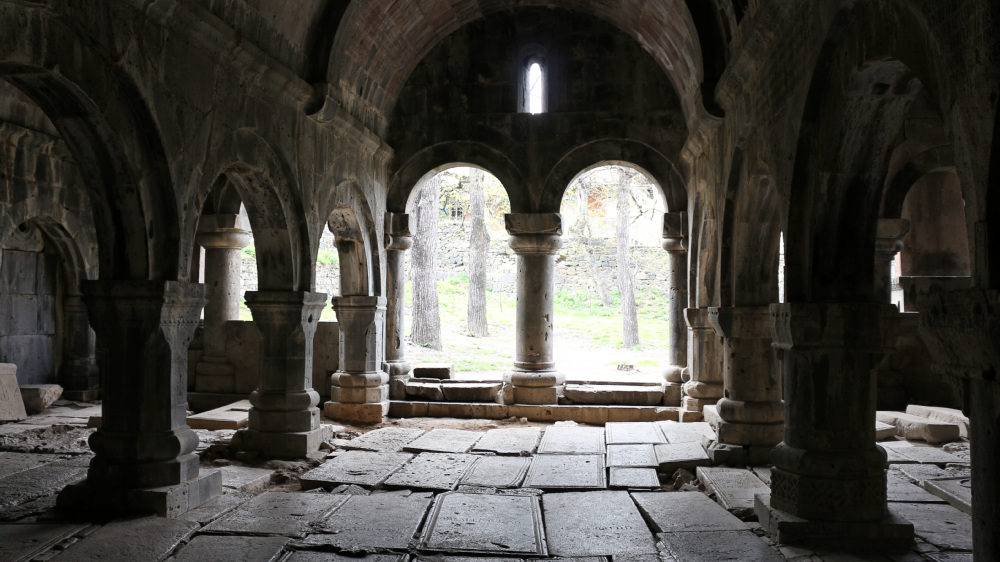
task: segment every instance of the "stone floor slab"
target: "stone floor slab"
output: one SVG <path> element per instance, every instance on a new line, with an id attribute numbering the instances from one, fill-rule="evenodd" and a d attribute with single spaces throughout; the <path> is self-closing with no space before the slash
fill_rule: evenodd
<path id="1" fill-rule="evenodd" d="M 564 557 L 581 556 L 636 555 L 657 553 L 656 544 L 642 516 L 625 491 L 594 491 L 547 494 L 543 496 L 543 509 L 545 516 L 546 536 L 551 554 Z"/>
<path id="2" fill-rule="evenodd" d="M 462 553 L 547 555 L 542 516 L 537 496 L 506 496 L 449 492 L 438 496 L 427 522 L 420 544 L 420 549 Z"/>
<path id="3" fill-rule="evenodd" d="M 672 474 L 678 468 L 693 469 L 698 466 L 702 466 L 712 464 L 701 442 L 681 442 L 655 445 L 654 448 L 660 473 Z"/>
<path id="4" fill-rule="evenodd" d="M 477 459 L 476 455 L 460 453 L 441 453 L 425 452 L 418 455 L 400 469 L 392 474 L 385 480 L 384 485 L 394 487 L 436 490 L 453 490 L 467 470 Z"/>
<path id="5" fill-rule="evenodd" d="M 433 429 L 419 437 L 405 446 L 403 450 L 414 452 L 429 452 L 462 453 L 468 452 L 484 434 L 480 432 L 452 429 Z"/>
<path id="6" fill-rule="evenodd" d="M 219 561 L 224 560 L 238 560 L 246 562 L 271 562 L 278 559 L 285 544 L 289 541 L 289 537 L 275 536 L 265 536 L 200 535 L 195 537 L 176 554 L 168 560 L 174 562 L 203 562 L 213 560 Z"/>
<path id="7" fill-rule="evenodd" d="M 323 562 L 338 561 L 349 562 L 362 560 L 368 562 L 405 562 L 408 557 L 406 554 L 372 554 L 361 556 L 345 556 L 330 552 L 316 551 L 295 551 L 281 562 Z"/>
<path id="8" fill-rule="evenodd" d="M 524 487 L 544 489 L 599 489 L 606 488 L 606 481 L 604 461 L 604 455 L 572 455 L 540 454 L 535 456 L 524 483 Z"/>
<path id="9" fill-rule="evenodd" d="M 926 555 L 928 559 L 936 562 L 974 562 L 974 558 L 972 552 L 940 552 L 936 553 L 927 553 Z"/>
<path id="10" fill-rule="evenodd" d="M 204 532 L 225 534 L 270 535 L 282 535 L 292 537 L 302 537 L 308 532 L 310 523 L 322 519 L 335 508 L 347 500 L 350 496 L 331 494 L 271 491 L 258 496 L 205 527 Z"/>
<path id="11" fill-rule="evenodd" d="M 541 437 L 541 429 L 536 427 L 519 427 L 517 428 L 501 428 L 488 430 L 485 434 L 474 446 L 474 451 L 492 452 L 504 455 L 527 455 L 535 452 Z"/>
<path id="12" fill-rule="evenodd" d="M 916 464 L 916 461 L 902 454 L 901 449 L 903 448 L 895 447 L 883 447 L 886 453 L 888 463 L 894 465 Z"/>
<path id="13" fill-rule="evenodd" d="M 423 429 L 411 428 L 387 427 L 373 430 L 365 433 L 343 444 L 345 449 L 352 449 L 383 452 L 401 452 L 405 446 L 425 433 Z"/>
<path id="14" fill-rule="evenodd" d="M 420 493 L 405 495 L 397 493 L 383 493 L 364 496 L 352 496 L 325 519 L 314 524 L 308 537 L 299 544 L 314 546 L 322 545 L 335 548 L 339 551 L 354 552 L 364 552 L 376 549 L 391 549 L 404 550 L 410 548 L 426 512 L 432 501 L 432 493 Z"/>
<path id="15" fill-rule="evenodd" d="M 931 480 L 935 480 L 965 478 L 971 478 L 971 470 L 967 467 L 953 467 L 941 468 L 936 465 L 926 464 L 906 464 L 895 467 L 908 478 L 918 483 Z"/>
<path id="16" fill-rule="evenodd" d="M 633 492 L 632 496 L 640 509 L 652 523 L 653 530 L 659 532 L 702 531 L 734 531 L 747 529 L 747 525 L 701 492 Z"/>
<path id="17" fill-rule="evenodd" d="M 48 454 L 42 454 L 11 452 L 0 452 L 0 480 L 10 475 L 63 459 L 63 456 Z"/>
<path id="18" fill-rule="evenodd" d="M 892 509 L 905 519 L 913 524 L 915 534 L 941 549 L 948 550 L 972 550 L 972 528 L 970 516 L 947 504 L 921 503 L 892 503 Z"/>
<path id="19" fill-rule="evenodd" d="M 658 488 L 660 484 L 656 469 L 652 468 L 632 467 L 609 467 L 609 487 L 614 488 L 637 489 L 647 489 Z"/>
<path id="20" fill-rule="evenodd" d="M 700 481 L 710 491 L 716 494 L 716 498 L 722 507 L 728 510 L 745 509 L 752 509 L 754 505 L 754 495 L 761 493 L 770 493 L 770 487 L 759 478 L 751 471 L 746 469 L 719 467 L 698 467 L 696 473 Z"/>
<path id="21" fill-rule="evenodd" d="M 179 519 L 198 522 L 203 525 L 207 524 L 228 512 L 248 501 L 253 497 L 250 493 L 234 491 L 235 490 L 224 490 L 223 493 L 195 508 L 181 515 Z"/>
<path id="22" fill-rule="evenodd" d="M 606 464 L 610 467 L 645 467 L 654 468 L 658 466 L 657 457 L 653 444 L 609 444 L 607 447 Z"/>
<path id="23" fill-rule="evenodd" d="M 899 448 L 898 452 L 905 457 L 919 463 L 941 465 L 950 463 L 961 464 L 969 464 L 964 459 L 935 447 L 926 447 L 917 446 L 913 447 Z"/>
<path id="24" fill-rule="evenodd" d="M 511 488 L 519 486 L 523 481 L 532 461 L 532 457 L 492 456 L 480 456 L 466 472 L 459 483 L 464 485 L 503 488 Z"/>
<path id="25" fill-rule="evenodd" d="M 605 425 L 606 441 L 608 445 L 614 444 L 665 443 L 665 439 L 660 431 L 653 422 L 610 422 Z"/>
<path id="26" fill-rule="evenodd" d="M 657 534 L 660 541 L 662 560 L 667 561 L 685 562 L 694 560 L 717 561 L 737 561 L 776 562 L 783 561 L 784 557 L 749 530 L 737 531 L 674 532 Z"/>
<path id="27" fill-rule="evenodd" d="M 58 461 L 15 473 L 0 481 L 0 511 L 4 516 L 7 508 L 25 503 L 40 497 L 55 493 L 70 484 L 82 481 L 86 478 L 87 468 L 68 464 L 64 461 Z"/>
<path id="28" fill-rule="evenodd" d="M 940 498 L 965 513 L 971 515 L 972 513 L 972 497 L 971 478 L 962 478 L 964 479 L 942 480 L 933 480 L 922 482 L 922 487 L 935 496 Z"/>
<path id="29" fill-rule="evenodd" d="M 162 560 L 198 529 L 199 525 L 195 522 L 151 516 L 137 519 L 119 520 L 107 524 L 73 545 L 58 555 L 53 559 L 80 562 L 94 561 L 98 562 L 119 561 Z"/>
<path id="30" fill-rule="evenodd" d="M 376 486 L 380 484 L 393 473 L 414 457 L 409 453 L 358 451 L 347 451 L 300 476 L 303 489 L 340 484 L 357 484 L 367 486 Z"/>
<path id="31" fill-rule="evenodd" d="M 931 503 L 941 503 L 944 501 L 926 490 L 906 479 L 905 477 L 890 473 L 887 477 L 887 501 L 892 502 Z"/>
<path id="32" fill-rule="evenodd" d="M 600 427 L 570 426 L 561 426 L 555 425 L 546 429 L 538 449 L 538 453 L 549 454 L 605 454 L 605 429 Z"/>
<path id="33" fill-rule="evenodd" d="M 88 524 L 26 523 L 0 524 L 0 560 L 9 561 L 29 560 L 35 555 L 45 551 L 69 537 L 86 528 Z"/>
<path id="34" fill-rule="evenodd" d="M 700 443 L 706 438 L 711 439 L 715 439 L 715 432 L 707 422 L 678 422 L 670 420 L 655 422 L 667 443 L 672 443 L 695 442 Z"/>
<path id="35" fill-rule="evenodd" d="M 224 488 L 252 493 L 257 493 L 262 491 L 268 487 L 273 471 L 269 469 L 234 465 L 230 465 L 218 468 L 222 474 L 222 484 Z"/>

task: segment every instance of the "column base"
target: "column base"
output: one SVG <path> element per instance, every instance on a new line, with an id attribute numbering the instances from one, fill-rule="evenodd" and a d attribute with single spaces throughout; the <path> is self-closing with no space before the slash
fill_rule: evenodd
<path id="1" fill-rule="evenodd" d="M 383 370 L 391 377 L 407 376 L 411 371 L 411 367 L 407 360 L 388 360 L 383 363 Z"/>
<path id="2" fill-rule="evenodd" d="M 906 551 L 914 543 L 914 529 L 912 524 L 893 512 L 891 504 L 886 517 L 878 521 L 863 522 L 849 521 L 829 521 L 807 520 L 770 506 L 770 495 L 758 494 L 755 497 L 755 510 L 761 525 L 776 542 L 782 544 L 802 544 L 812 546 L 832 546 L 840 550 L 867 552 Z"/>
<path id="3" fill-rule="evenodd" d="M 98 485 L 87 482 L 69 485 L 60 492 L 57 499 L 57 511 L 71 518 L 104 518 L 127 514 L 141 514 L 154 513 L 162 517 L 175 518 L 199 506 L 222 493 L 222 476 L 220 470 L 203 471 L 194 479 L 175 485 L 151 488 L 126 489 L 111 485 Z"/>
<path id="4" fill-rule="evenodd" d="M 544 370 L 534 371 L 516 369 L 507 373 L 504 378 L 506 385 L 510 389 L 505 392 L 505 403 L 538 405 L 551 404 L 557 404 L 560 396 L 562 396 L 565 384 L 565 375 L 555 370 Z"/>
<path id="5" fill-rule="evenodd" d="M 678 383 L 668 382 L 664 384 L 664 394 L 663 405 L 677 407 L 681 405 L 683 392 L 682 391 L 683 383 Z"/>
<path id="6" fill-rule="evenodd" d="M 706 399 L 695 398 L 691 396 L 683 396 L 682 401 L 682 407 L 685 411 L 697 413 L 700 415 L 705 406 L 713 405 L 717 402 L 718 398 Z"/>
<path id="7" fill-rule="evenodd" d="M 359 424 L 373 424 L 382 422 L 385 416 L 387 416 L 389 411 L 389 402 L 363 403 L 344 403 L 329 401 L 323 404 L 323 412 L 325 416 L 337 421 L 354 423 Z"/>
<path id="8" fill-rule="evenodd" d="M 254 429 L 246 429 L 237 431 L 232 438 L 231 446 L 238 450 L 256 451 L 266 458 L 291 459 L 304 458 L 311 453 L 318 451 L 324 437 L 324 430 L 318 427 L 312 430 L 301 432 L 264 432 Z"/>

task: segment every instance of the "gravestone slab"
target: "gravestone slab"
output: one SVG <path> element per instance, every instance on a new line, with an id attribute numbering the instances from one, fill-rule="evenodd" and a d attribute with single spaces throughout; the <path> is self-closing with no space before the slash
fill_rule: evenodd
<path id="1" fill-rule="evenodd" d="M 380 484 L 391 474 L 411 459 L 413 455 L 408 453 L 357 451 L 348 451 L 299 476 L 303 489 L 308 489 L 323 486 L 339 484 L 357 484 L 367 486 L 376 486 Z"/>
<path id="2" fill-rule="evenodd" d="M 193 429 L 215 430 L 226 429 L 239 429 L 247 426 L 251 405 L 249 400 L 241 400 L 215 409 L 192 415 L 187 417 L 187 425 Z"/>
<path id="3" fill-rule="evenodd" d="M 595 427 L 573 426 L 566 426 L 552 426 L 546 429 L 538 449 L 538 453 L 551 454 L 605 454 L 604 428 Z"/>
<path id="4" fill-rule="evenodd" d="M 749 470 L 736 468 L 716 467 L 698 467 L 696 472 L 699 479 L 705 486 L 709 490 L 716 494 L 717 501 L 727 510 L 744 509 L 752 509 L 754 505 L 754 496 L 759 493 L 770 494 L 770 487 Z"/>
<path id="5" fill-rule="evenodd" d="M 927 464 L 936 464 L 940 465 L 949 463 L 962 464 L 970 464 L 966 460 L 935 447 L 910 447 L 908 448 L 899 448 L 898 452 L 905 457 L 915 462 Z"/>
<path id="6" fill-rule="evenodd" d="M 410 442 L 424 434 L 424 430 L 413 428 L 386 427 L 370 431 L 350 440 L 342 446 L 346 449 L 352 449 L 383 452 L 399 452 Z"/>
<path id="7" fill-rule="evenodd" d="M 363 560 L 367 562 L 405 562 L 408 558 L 406 554 L 368 554 L 362 557 L 340 555 L 335 553 L 319 551 L 306 551 L 295 551 L 281 562 L 328 562 L 332 561 L 355 562 L 359 560 Z"/>
<path id="8" fill-rule="evenodd" d="M 118 520 L 105 525 L 59 554 L 54 558 L 76 562 L 94 561 L 103 562 L 114 560 L 162 560 L 175 548 L 195 532 L 200 526 L 194 522 L 152 516 L 136 519 Z"/>
<path id="9" fill-rule="evenodd" d="M 747 525 L 701 492 L 633 492 L 632 496 L 639 508 L 652 523 L 653 530 L 657 532 L 702 531 L 726 531 L 747 530 Z"/>
<path id="10" fill-rule="evenodd" d="M 435 453 L 425 452 L 418 455 L 400 469 L 388 477 L 384 482 L 385 486 L 438 490 L 453 490 L 467 470 L 477 459 L 477 455 L 458 453 Z"/>
<path id="11" fill-rule="evenodd" d="M 403 450 L 414 452 L 437 452 L 464 453 L 472 449 L 476 442 L 483 436 L 482 432 L 451 429 L 433 429 L 406 445 Z"/>
<path id="12" fill-rule="evenodd" d="M 679 468 L 692 469 L 698 466 L 702 466 L 712 464 L 707 453 L 700 442 L 681 442 L 679 443 L 659 444 L 654 446 L 656 457 L 660 472 L 670 474 Z"/>
<path id="13" fill-rule="evenodd" d="M 606 482 L 604 460 L 604 455 L 568 455 L 540 454 L 535 456 L 525 480 L 524 486 L 529 488 L 552 489 L 597 489 L 606 488 Z"/>
<path id="14" fill-rule="evenodd" d="M 249 500 L 254 496 L 249 493 L 230 490 L 224 490 L 223 493 L 178 517 L 179 519 L 198 522 L 203 525 L 207 524 Z"/>
<path id="15" fill-rule="evenodd" d="M 534 453 L 538 445 L 541 434 L 541 429 L 536 427 L 524 427 L 522 428 L 502 428 L 488 430 L 484 436 L 476 443 L 473 450 L 508 455 L 525 455 Z"/>
<path id="16" fill-rule="evenodd" d="M 26 412 L 30 415 L 37 414 L 42 412 L 60 398 L 64 389 L 59 384 L 27 384 L 25 385 L 20 385 L 20 391 Z"/>
<path id="17" fill-rule="evenodd" d="M 459 483 L 466 485 L 500 488 L 510 488 L 519 486 L 525 477 L 532 461 L 531 457 L 489 456 L 480 456 L 466 472 Z"/>
<path id="18" fill-rule="evenodd" d="M 67 461 L 58 461 L 15 473 L 0 481 L 0 520 L 5 515 L 4 511 L 9 507 L 20 505 L 40 497 L 53 494 L 70 484 L 76 483 L 85 479 L 88 471 L 86 467 L 75 466 Z"/>
<path id="19" fill-rule="evenodd" d="M 676 532 L 657 534 L 662 546 L 661 554 L 666 561 L 686 562 L 691 560 L 732 561 L 779 562 L 786 559 L 780 554 L 749 530 L 736 531 Z"/>
<path id="20" fill-rule="evenodd" d="M 913 524 L 915 534 L 930 543 L 943 550 L 972 550 L 972 526 L 970 516 L 947 504 L 935 503 L 893 503 L 891 509 L 896 513 Z"/>
<path id="21" fill-rule="evenodd" d="M 586 556 L 635 555 L 657 553 L 656 544 L 650 531 L 638 510 L 625 491 L 593 491 L 547 494 L 543 495 L 543 506 L 549 550 L 552 555 L 564 557 Z"/>
<path id="22" fill-rule="evenodd" d="M 887 477 L 887 501 L 892 502 L 931 503 L 941 503 L 944 501 L 926 490 L 900 476 L 890 473 Z"/>
<path id="23" fill-rule="evenodd" d="M 694 442 L 701 443 L 704 438 L 715 439 L 715 432 L 707 422 L 678 422 L 671 420 L 663 420 L 665 421 L 654 422 L 663 435 L 667 443 L 671 443 Z"/>
<path id="24" fill-rule="evenodd" d="M 24 524 L 12 524 L 0 525 L 0 560 L 9 561 L 27 560 L 38 554 L 47 550 L 78 532 L 86 528 L 88 524 L 77 524 L 28 523 Z"/>
<path id="25" fill-rule="evenodd" d="M 432 493 L 420 493 L 403 496 L 399 494 L 389 493 L 364 496 L 351 496 L 331 514 L 311 527 L 313 531 L 299 544 L 332 546 L 340 551 L 356 552 L 377 549 L 409 549 L 432 499 Z"/>
<path id="26" fill-rule="evenodd" d="M 610 422 L 605 425 L 606 443 L 609 444 L 664 443 L 665 439 L 660 431 L 654 423 L 650 422 Z"/>
<path id="27" fill-rule="evenodd" d="M 204 528 L 203 532 L 221 534 L 280 535 L 292 537 L 302 537 L 308 532 L 310 523 L 321 519 L 338 506 L 347 500 L 349 496 L 330 494 L 269 491 L 254 498 Z"/>
<path id="28" fill-rule="evenodd" d="M 212 560 L 232 560 L 237 553 L 240 561 L 251 562 L 270 562 L 277 559 L 285 544 L 289 541 L 289 537 L 277 536 L 269 536 L 199 535 L 194 538 L 175 555 L 167 560 L 175 562 L 202 562 Z"/>
<path id="29" fill-rule="evenodd" d="M 924 481 L 933 480 L 964 478 L 971 478 L 971 472 L 969 468 L 958 468 L 956 467 L 944 468 L 929 464 L 907 464 L 896 467 L 907 477 L 919 483 Z"/>
<path id="30" fill-rule="evenodd" d="M 653 444 L 609 444 L 607 447 L 607 465 L 610 467 L 648 467 L 652 468 L 658 466 L 657 458 Z"/>
<path id="31" fill-rule="evenodd" d="M 262 491 L 268 487 L 273 471 L 269 469 L 234 465 L 230 465 L 217 468 L 222 474 L 222 484 L 224 488 L 252 493 L 257 493 Z"/>
<path id="32" fill-rule="evenodd" d="M 961 478 L 963 479 L 941 480 L 933 480 L 927 481 L 922 484 L 923 488 L 937 497 L 941 498 L 954 507 L 970 515 L 972 514 L 972 497 L 971 478 Z"/>
<path id="33" fill-rule="evenodd" d="M 543 556 L 547 554 L 543 523 L 538 496 L 507 496 L 448 492 L 438 496 L 427 522 L 420 543 L 421 549 L 438 551 L 495 554 L 521 554 Z"/>
<path id="34" fill-rule="evenodd" d="M 886 453 L 888 463 L 895 465 L 910 464 L 914 464 L 918 462 L 906 456 L 901 452 L 902 448 L 898 447 L 883 447 Z"/>
<path id="35" fill-rule="evenodd" d="M 652 468 L 620 467 L 609 467 L 609 487 L 614 488 L 637 489 L 643 489 L 658 488 L 660 484 L 656 470 Z"/>

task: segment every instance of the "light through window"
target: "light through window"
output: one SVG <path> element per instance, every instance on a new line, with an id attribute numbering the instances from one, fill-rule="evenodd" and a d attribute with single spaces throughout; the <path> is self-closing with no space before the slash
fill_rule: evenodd
<path id="1" fill-rule="evenodd" d="M 529 113 L 536 114 L 545 112 L 544 103 L 544 79 L 542 69 L 540 64 L 536 62 L 530 65 L 527 72 L 526 88 L 527 92 L 527 108 Z"/>

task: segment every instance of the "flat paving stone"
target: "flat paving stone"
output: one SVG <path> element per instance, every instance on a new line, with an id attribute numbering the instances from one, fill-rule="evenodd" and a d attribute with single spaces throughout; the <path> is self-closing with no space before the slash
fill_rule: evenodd
<path id="1" fill-rule="evenodd" d="M 393 473 L 413 458 L 413 454 L 396 452 L 348 451 L 301 475 L 300 480 L 304 489 L 327 485 L 342 484 L 355 484 L 367 486 L 376 486 L 380 484 Z"/>
<path id="2" fill-rule="evenodd" d="M 625 491 L 594 491 L 545 494 L 542 499 L 546 533 L 550 554 L 563 557 L 653 554 L 657 552 L 655 541 L 641 514 Z"/>
<path id="3" fill-rule="evenodd" d="M 894 465 L 911 464 L 916 464 L 916 461 L 902 454 L 902 448 L 896 447 L 884 447 L 887 457 L 887 462 Z"/>
<path id="4" fill-rule="evenodd" d="M 606 464 L 610 467 L 645 467 L 654 468 L 658 466 L 657 456 L 655 452 L 653 444 L 607 444 Z"/>
<path id="5" fill-rule="evenodd" d="M 142 518 L 114 521 L 100 528 L 59 554 L 54 558 L 76 562 L 97 561 L 103 562 L 125 560 L 137 561 L 162 560 L 198 529 L 199 525 L 195 522 L 151 516 Z"/>
<path id="6" fill-rule="evenodd" d="M 927 447 L 916 446 L 905 448 L 899 448 L 898 452 L 905 457 L 919 463 L 932 464 L 938 464 L 938 465 L 951 463 L 960 464 L 970 464 L 966 460 L 935 447 Z"/>
<path id="7" fill-rule="evenodd" d="M 532 457 L 494 456 L 481 456 L 475 462 L 465 473 L 459 482 L 464 485 L 504 488 L 511 488 L 519 486 L 523 481 L 532 462 Z"/>
<path id="8" fill-rule="evenodd" d="M 348 441 L 342 446 L 346 449 L 351 449 L 384 452 L 401 452 L 405 446 L 425 433 L 423 429 L 387 427 L 370 431 Z"/>
<path id="9" fill-rule="evenodd" d="M 694 560 L 715 561 L 749 561 L 762 562 L 783 561 L 784 557 L 749 530 L 736 531 L 676 532 L 657 534 L 662 546 L 661 553 L 665 561 L 685 562 Z"/>
<path id="10" fill-rule="evenodd" d="M 681 443 L 692 442 L 701 443 L 704 438 L 715 439 L 715 432 L 707 422 L 678 422 L 671 420 L 664 420 L 666 421 L 654 422 L 663 435 L 667 443 Z"/>
<path id="11" fill-rule="evenodd" d="M 606 479 L 604 461 L 604 455 L 572 455 L 538 454 L 534 459 L 526 477 L 524 486 L 529 488 L 552 489 L 601 489 L 606 488 Z"/>
<path id="12" fill-rule="evenodd" d="M 971 517 L 948 504 L 934 503 L 893 503 L 891 509 L 914 525 L 915 534 L 930 543 L 944 550 L 972 550 L 972 532 Z"/>
<path id="13" fill-rule="evenodd" d="M 606 441 L 608 445 L 614 444 L 665 443 L 665 439 L 655 423 L 651 422 L 610 422 L 605 425 Z"/>
<path id="14" fill-rule="evenodd" d="M 544 454 L 605 454 L 605 428 L 577 426 L 551 426 L 545 430 L 537 452 Z"/>
<path id="15" fill-rule="evenodd" d="M 277 560 L 289 538 L 280 536 L 266 536 L 200 535 L 195 537 L 176 554 L 167 560 L 178 562 L 203 562 L 213 560 L 237 560 L 245 562 L 270 562 Z"/>
<path id="16" fill-rule="evenodd" d="M 0 479 L 6 478 L 7 476 L 63 459 L 65 457 L 58 455 L 9 452 L 0 452 Z"/>
<path id="17" fill-rule="evenodd" d="M 932 503 L 942 503 L 945 501 L 930 493 L 926 490 L 904 478 L 890 473 L 887 477 L 887 501 L 891 502 Z"/>
<path id="18" fill-rule="evenodd" d="M 910 479 L 919 483 L 924 481 L 933 480 L 963 478 L 971 478 L 971 470 L 966 467 L 954 467 L 942 468 L 935 465 L 925 464 L 907 464 L 896 467 L 900 472 Z"/>
<path id="19" fill-rule="evenodd" d="M 260 492 L 267 488 L 270 483 L 270 479 L 273 472 L 271 469 L 231 465 L 217 468 L 222 474 L 222 483 L 223 487 L 239 491 L 254 493 Z"/>
<path id="20" fill-rule="evenodd" d="M 520 427 L 516 428 L 502 428 L 488 430 L 485 435 L 475 444 L 473 451 L 492 452 L 503 455 L 527 455 L 535 452 L 541 437 L 541 429 L 537 427 Z"/>
<path id="21" fill-rule="evenodd" d="M 726 531 L 747 530 L 747 525 L 701 492 L 633 492 L 632 496 L 638 506 L 652 523 L 653 530 L 657 532 L 701 531 Z"/>
<path id="22" fill-rule="evenodd" d="M 386 493 L 364 496 L 349 496 L 349 499 L 323 520 L 313 524 L 312 528 L 316 533 L 311 532 L 301 544 L 331 546 L 340 551 L 356 552 L 377 549 L 397 549 L 404 550 L 410 548 L 426 512 L 432 501 L 432 493 L 409 494 L 405 496 L 395 493 Z"/>
<path id="23" fill-rule="evenodd" d="M 198 522 L 203 525 L 207 524 L 242 504 L 248 501 L 254 496 L 250 493 L 231 490 L 224 490 L 224 492 L 199 506 L 179 516 L 178 519 Z"/>
<path id="24" fill-rule="evenodd" d="M 369 562 L 405 562 L 408 557 L 406 554 L 370 554 L 362 556 L 345 556 L 330 552 L 314 551 L 295 551 L 281 562 L 307 562 L 354 561 L 363 560 Z"/>
<path id="25" fill-rule="evenodd" d="M 480 432 L 452 429 L 433 429 L 414 440 L 405 446 L 404 450 L 414 452 L 440 452 L 463 453 L 468 452 L 484 434 Z"/>
<path id="26" fill-rule="evenodd" d="M 609 487 L 614 488 L 637 489 L 643 489 L 658 488 L 660 484 L 656 469 L 651 468 L 633 467 L 609 467 Z"/>
<path id="27" fill-rule="evenodd" d="M 269 491 L 254 498 L 204 528 L 204 532 L 224 534 L 269 535 L 282 535 L 292 537 L 302 537 L 308 532 L 310 523 L 322 519 L 336 507 L 345 502 L 351 496 L 331 494 Z"/>
<path id="28" fill-rule="evenodd" d="M 466 471 L 477 459 L 476 455 L 460 453 L 437 453 L 425 452 L 418 455 L 400 469 L 388 477 L 384 482 L 384 486 L 438 490 L 452 490 L 456 487 Z"/>
<path id="29" fill-rule="evenodd" d="M 710 458 L 699 440 L 698 442 L 684 442 L 654 445 L 655 454 L 660 471 L 671 474 L 679 468 L 692 469 L 698 466 L 711 465 Z"/>
<path id="30" fill-rule="evenodd" d="M 750 509 L 754 507 L 754 496 L 761 493 L 770 494 L 770 487 L 759 478 L 751 471 L 746 469 L 719 467 L 698 467 L 696 473 L 700 481 L 707 489 L 716 494 L 717 501 L 727 510 L 744 509 Z"/>
<path id="31" fill-rule="evenodd" d="M 420 543 L 420 548 L 426 550 L 491 554 L 520 554 L 545 556 L 547 552 L 542 515 L 537 496 L 507 496 L 448 492 L 438 496 L 427 522 Z"/>
<path id="32" fill-rule="evenodd" d="M 5 508 L 22 504 L 37 498 L 58 492 L 69 484 L 80 482 L 86 478 L 87 468 L 68 464 L 64 461 L 57 461 L 18 472 L 0 480 L 0 514 Z"/>
<path id="33" fill-rule="evenodd" d="M 45 551 L 69 537 L 86 528 L 88 524 L 76 524 L 29 523 L 23 524 L 15 523 L 0 525 L 0 560 L 9 561 L 25 560 L 30 559 L 35 555 Z"/>
<path id="34" fill-rule="evenodd" d="M 935 480 L 925 481 L 922 485 L 925 490 L 967 514 L 972 515 L 972 497 L 971 478 L 962 478 L 964 479 L 944 480 Z"/>

